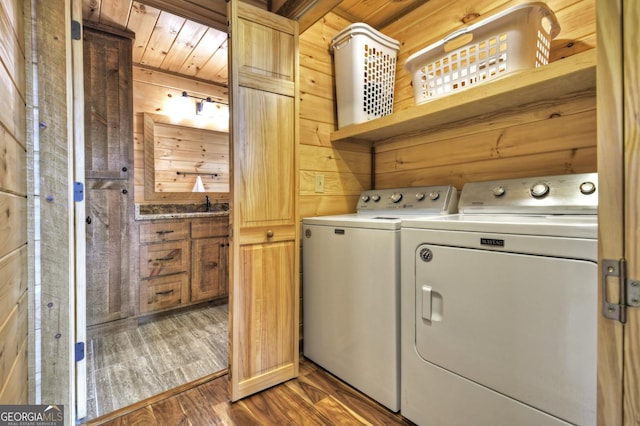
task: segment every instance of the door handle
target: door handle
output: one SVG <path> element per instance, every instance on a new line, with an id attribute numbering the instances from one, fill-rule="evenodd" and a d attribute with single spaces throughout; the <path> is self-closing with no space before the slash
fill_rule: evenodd
<path id="1" fill-rule="evenodd" d="M 443 297 L 441 293 L 434 290 L 431 286 L 423 285 L 420 290 L 421 294 L 421 318 L 431 323 L 443 321 Z"/>
<path id="2" fill-rule="evenodd" d="M 432 313 L 432 287 L 424 285 L 421 287 L 422 299 L 421 303 L 422 305 L 422 318 L 426 320 L 431 321 Z"/>

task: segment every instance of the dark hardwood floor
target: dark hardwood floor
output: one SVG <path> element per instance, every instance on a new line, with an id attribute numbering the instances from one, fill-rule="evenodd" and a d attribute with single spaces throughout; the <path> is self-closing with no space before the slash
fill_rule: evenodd
<path id="1" fill-rule="evenodd" d="M 328 373 L 308 360 L 301 360 L 299 377 L 234 403 L 229 402 L 228 377 L 224 375 L 163 399 L 157 398 L 139 406 L 133 411 L 92 421 L 91 425 L 140 425 L 144 426 L 157 425 L 167 426 L 178 425 L 261 425 L 413 425 L 409 421 L 387 409 Z"/>

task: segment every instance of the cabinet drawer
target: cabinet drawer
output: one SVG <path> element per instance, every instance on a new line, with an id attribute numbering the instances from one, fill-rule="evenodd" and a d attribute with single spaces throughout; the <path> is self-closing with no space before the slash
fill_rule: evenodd
<path id="1" fill-rule="evenodd" d="M 179 240 L 189 238 L 189 222 L 185 221 L 180 221 L 178 222 L 162 222 L 140 223 L 140 244 Z"/>
<path id="2" fill-rule="evenodd" d="M 187 240 L 181 241 L 140 246 L 140 277 L 144 278 L 171 274 L 188 271 L 188 267 L 190 263 L 189 254 L 189 245 Z"/>
<path id="3" fill-rule="evenodd" d="M 193 220 L 191 226 L 191 237 L 195 239 L 196 238 L 223 237 L 229 235 L 229 222 L 227 216 L 222 218 L 218 218 Z"/>
<path id="4" fill-rule="evenodd" d="M 177 307 L 187 301 L 188 293 L 188 275 L 184 273 L 164 277 L 142 280 L 140 286 L 140 312 L 145 313 L 165 309 Z"/>

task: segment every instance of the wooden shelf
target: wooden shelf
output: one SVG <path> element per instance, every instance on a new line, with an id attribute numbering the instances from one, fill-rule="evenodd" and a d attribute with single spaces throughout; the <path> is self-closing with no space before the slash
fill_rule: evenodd
<path id="1" fill-rule="evenodd" d="M 494 81 L 469 88 L 371 121 L 345 127 L 331 134 L 331 141 L 338 141 L 350 139 L 377 142 L 398 136 L 421 132 L 450 123 L 521 106 L 547 99 L 554 99 L 575 93 L 587 91 L 595 91 L 596 81 L 596 48 L 559 60 L 542 67 L 510 74 Z"/>

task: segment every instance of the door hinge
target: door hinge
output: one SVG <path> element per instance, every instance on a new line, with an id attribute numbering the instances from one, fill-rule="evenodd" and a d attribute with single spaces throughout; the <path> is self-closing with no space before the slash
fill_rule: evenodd
<path id="1" fill-rule="evenodd" d="M 71 36 L 73 40 L 81 40 L 81 32 L 82 28 L 80 22 L 76 21 L 77 20 L 72 20 L 71 23 Z"/>
<path id="2" fill-rule="evenodd" d="M 80 202 L 84 200 L 84 186 L 82 182 L 74 182 L 74 202 Z"/>
<path id="3" fill-rule="evenodd" d="M 616 320 L 624 324 L 627 319 L 627 308 L 631 307 L 640 308 L 640 280 L 628 278 L 626 272 L 626 261 L 624 258 L 619 260 L 603 259 L 602 266 L 602 290 L 603 316 L 608 319 Z M 619 286 L 619 295 L 617 303 L 609 301 L 609 278 L 616 278 Z"/>
<path id="4" fill-rule="evenodd" d="M 83 342 L 76 342 L 75 347 L 75 362 L 79 362 L 82 361 L 85 357 L 85 343 Z"/>

